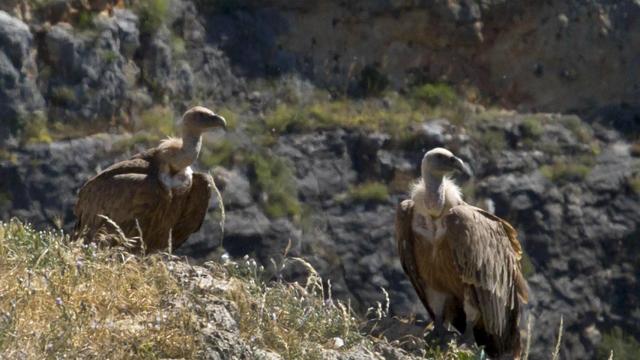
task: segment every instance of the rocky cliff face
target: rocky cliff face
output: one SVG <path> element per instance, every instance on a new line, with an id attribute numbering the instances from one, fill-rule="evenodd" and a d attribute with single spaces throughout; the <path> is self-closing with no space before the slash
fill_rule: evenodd
<path id="1" fill-rule="evenodd" d="M 637 104 L 640 89 L 637 50 L 640 45 L 640 6 L 634 1 L 480 1 L 462 0 L 448 1 L 432 0 L 410 1 L 332 1 L 314 2 L 273 0 L 265 2 L 247 2 L 250 9 L 229 15 L 208 18 L 208 27 L 221 37 L 221 42 L 236 64 L 243 66 L 251 73 L 274 71 L 298 71 L 323 84 L 340 89 L 354 88 L 371 69 L 383 75 L 392 87 L 400 88 L 420 79 L 441 80 L 478 87 L 483 95 L 497 99 L 505 105 L 527 111 L 567 111 L 591 109 L 605 105 L 626 103 Z M 248 41 L 258 45 L 251 50 L 242 45 Z"/>
<path id="2" fill-rule="evenodd" d="M 241 103 L 235 130 L 226 135 L 235 152 L 282 160 L 291 170 L 291 193 L 304 205 L 299 215 L 275 217 L 264 207 L 269 200 L 260 188 L 255 166 L 234 160 L 214 171 L 228 212 L 223 235 L 218 224 L 218 203 L 213 199 L 208 217 L 202 229 L 179 252 L 200 261 L 218 257 L 224 250 L 233 256 L 252 255 L 266 265 L 286 254 L 306 257 L 331 282 L 335 296 L 351 299 L 361 313 L 385 298 L 381 288 L 388 290 L 393 314 L 424 313 L 398 262 L 393 237 L 394 204 L 405 197 L 408 183 L 418 175 L 419 162 L 425 149 L 446 145 L 473 166 L 475 178 L 457 180 L 464 185 L 468 200 L 490 209 L 516 225 L 530 262 L 527 266 L 533 298 L 529 309 L 534 318 L 532 359 L 546 358 L 554 340 L 560 315 L 565 319 L 563 358 L 592 358 L 605 333 L 617 326 L 639 338 L 640 304 L 638 228 L 640 209 L 640 152 L 636 141 L 639 135 L 634 50 L 637 4 L 625 1 L 616 5 L 606 2 L 572 3 L 432 2 L 401 4 L 383 2 L 321 3 L 271 1 L 259 4 L 231 2 L 223 10 L 185 1 L 172 1 L 160 26 L 150 28 L 144 12 L 120 8 L 91 12 L 90 26 L 81 30 L 78 20 L 41 22 L 37 10 L 0 12 L 0 63 L 2 78 L 0 115 L 11 121 L 0 124 L 0 213 L 2 218 L 17 216 L 41 226 L 72 227 L 75 192 L 87 178 L 114 161 L 126 158 L 145 145 L 129 148 L 139 137 L 113 134 L 26 145 L 12 138 L 11 133 L 41 118 L 60 124 L 68 133 L 70 123 L 115 132 L 136 127 L 144 110 L 160 103 L 178 113 L 191 104 L 202 103 L 217 108 Z M 398 141 L 393 134 L 338 127 L 312 132 L 294 128 L 275 131 L 267 146 L 256 146 L 251 124 L 289 96 L 308 98 L 318 84 L 359 96 L 372 89 L 371 83 L 404 88 L 408 81 L 441 78 L 477 86 L 486 94 L 525 108 L 585 110 L 583 116 L 494 112 L 472 107 L 480 121 L 425 117 L 414 126 L 411 141 Z M 382 183 L 391 195 L 379 197 L 354 196 L 354 187 L 373 182 Z M 220 136 L 205 141 L 221 153 Z M 262 82 L 289 83 L 265 90 Z M 393 109 L 395 101 L 383 97 L 380 101 Z M 593 27 L 595 22 L 608 20 L 608 27 Z M 292 269 L 288 277 L 295 278 L 304 271 Z"/>

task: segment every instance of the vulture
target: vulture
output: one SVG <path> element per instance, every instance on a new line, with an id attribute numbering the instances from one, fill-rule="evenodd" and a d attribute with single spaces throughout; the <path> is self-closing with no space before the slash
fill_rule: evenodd
<path id="1" fill-rule="evenodd" d="M 463 201 L 460 188 L 449 177 L 454 171 L 471 172 L 466 164 L 447 149 L 435 148 L 425 153 L 421 165 L 421 177 L 411 190 L 410 199 L 402 201 L 397 207 L 395 228 L 397 245 L 402 265 L 423 304 L 434 322 L 434 332 L 444 341 L 447 329 L 445 324 L 450 324 L 463 334 L 464 343 L 483 345 L 488 355 L 496 358 L 519 359 L 521 352 L 519 320 L 522 306 L 528 302 L 528 286 L 523 276 L 520 263 L 522 252 L 515 229 L 505 220 Z"/>
<path id="2" fill-rule="evenodd" d="M 121 229 L 121 234 L 130 239 L 138 237 L 143 240 L 134 247 L 151 252 L 163 250 L 170 246 L 175 249 L 185 242 L 189 236 L 201 227 L 212 195 L 213 179 L 209 174 L 193 172 L 191 166 L 196 160 L 201 149 L 203 132 L 219 128 L 226 128 L 226 120 L 205 107 L 197 106 L 186 111 L 182 118 L 182 138 L 166 138 L 156 147 L 135 155 L 129 159 L 114 164 L 88 180 L 80 189 L 74 210 L 77 220 L 74 230 L 74 237 L 89 243 L 99 238 L 101 234 L 112 234 L 117 230 L 114 223 Z"/>

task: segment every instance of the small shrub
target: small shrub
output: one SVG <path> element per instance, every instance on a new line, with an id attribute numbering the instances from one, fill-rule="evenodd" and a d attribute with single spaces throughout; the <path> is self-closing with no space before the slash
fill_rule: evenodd
<path id="1" fill-rule="evenodd" d="M 139 18 L 141 32 L 150 34 L 155 33 L 166 20 L 168 16 L 169 0 L 140 0 L 134 8 Z"/>
<path id="2" fill-rule="evenodd" d="M 525 278 L 528 278 L 535 274 L 535 267 L 531 259 L 527 253 L 523 252 L 521 260 L 521 267 L 522 273 Z"/>
<path id="3" fill-rule="evenodd" d="M 237 155 L 238 151 L 236 144 L 227 139 L 222 139 L 222 140 L 203 147 L 200 156 L 200 161 L 206 168 L 213 168 L 216 166 L 223 166 L 228 168 L 232 166 L 234 162 L 234 156 Z"/>
<path id="4" fill-rule="evenodd" d="M 24 126 L 22 130 L 21 138 L 23 142 L 28 144 L 35 143 L 48 143 L 52 141 L 52 138 L 49 132 L 48 126 L 47 119 L 45 114 L 41 112 L 37 112 L 32 115 L 30 120 L 25 121 Z"/>
<path id="5" fill-rule="evenodd" d="M 172 52 L 174 55 L 179 57 L 185 54 L 186 52 L 186 44 L 183 38 L 175 34 L 172 34 L 170 43 Z"/>
<path id="6" fill-rule="evenodd" d="M 95 17 L 95 13 L 83 9 L 78 12 L 75 25 L 79 29 L 83 30 L 87 30 L 91 29 L 95 27 L 94 19 Z"/>
<path id="7" fill-rule="evenodd" d="M 287 216 L 294 217 L 298 217 L 301 212 L 301 206 L 297 197 L 297 190 L 292 171 L 285 161 L 275 156 L 266 156 L 258 154 L 254 154 L 247 159 L 255 176 L 255 189 L 258 194 L 260 203 L 268 216 L 272 218 L 278 218 Z"/>
<path id="8" fill-rule="evenodd" d="M 68 86 L 59 86 L 52 89 L 51 92 L 51 101 L 56 105 L 63 106 L 67 106 L 75 103 L 77 99 L 76 94 L 74 89 Z"/>
<path id="9" fill-rule="evenodd" d="M 571 131 L 579 142 L 585 143 L 589 143 L 592 141 L 593 137 L 592 131 L 589 125 L 584 122 L 577 116 L 566 116 L 561 118 L 561 122 L 565 127 Z"/>
<path id="10" fill-rule="evenodd" d="M 425 84 L 412 89 L 410 95 L 413 99 L 424 102 L 431 106 L 454 106 L 458 101 L 458 97 L 454 89 L 449 85 L 442 83 L 434 83 L 432 84 Z"/>
<path id="11" fill-rule="evenodd" d="M 557 161 L 549 165 L 544 165 L 540 170 L 542 175 L 554 182 L 561 184 L 572 182 L 578 182 L 583 181 L 590 172 L 593 166 L 593 160 L 588 157 L 577 157 L 579 158 Z"/>
<path id="12" fill-rule="evenodd" d="M 507 140 L 504 131 L 497 129 L 483 129 L 485 130 L 480 130 L 479 139 L 481 145 L 490 152 L 494 153 L 499 152 L 503 150 L 507 147 Z"/>
<path id="13" fill-rule="evenodd" d="M 385 202 L 389 200 L 389 193 L 387 185 L 383 183 L 379 182 L 369 182 L 360 184 L 351 188 L 349 192 L 349 198 L 355 201 L 362 202 L 371 202 L 375 203 L 380 202 Z"/>
<path id="14" fill-rule="evenodd" d="M 227 130 L 231 131 L 236 129 L 238 125 L 238 120 L 237 111 L 235 111 L 229 108 L 224 107 L 217 110 L 216 109 L 216 113 L 224 117 L 227 123 Z"/>
<path id="15" fill-rule="evenodd" d="M 266 130 L 277 134 L 308 128 L 310 124 L 307 123 L 309 114 L 304 109 L 283 104 L 276 106 L 276 109 L 265 118 L 265 124 Z"/>
<path id="16" fill-rule="evenodd" d="M 544 128 L 541 124 L 541 120 L 534 117 L 526 117 L 522 122 L 520 126 L 521 131 L 523 138 L 534 140 L 538 140 L 544 132 Z"/>
<path id="17" fill-rule="evenodd" d="M 101 55 L 102 58 L 106 63 L 111 64 L 115 63 L 119 58 L 121 56 L 117 52 L 109 50 L 110 51 L 104 51 Z"/>
<path id="18" fill-rule="evenodd" d="M 613 351 L 613 358 L 617 360 L 634 360 L 638 358 L 638 354 L 640 354 L 640 342 L 630 335 L 624 333 L 621 328 L 615 327 L 608 332 L 604 333 L 602 340 L 597 351 L 597 359 L 608 359 L 610 355 L 611 351 Z"/>
<path id="19" fill-rule="evenodd" d="M 141 131 L 136 133 L 129 137 L 125 137 L 115 142 L 112 147 L 112 152 L 117 153 L 121 153 L 125 151 L 134 151 L 141 150 L 147 147 L 152 146 L 156 146 L 162 137 L 157 134 L 145 131 Z"/>
<path id="20" fill-rule="evenodd" d="M 637 175 L 629 179 L 629 184 L 631 188 L 635 193 L 640 195 L 640 175 Z"/>
<path id="21" fill-rule="evenodd" d="M 146 130 L 154 133 L 158 133 L 164 135 L 169 135 L 173 133 L 175 128 L 174 113 L 170 108 L 161 106 L 154 106 L 140 115 L 140 122 L 136 130 Z"/>

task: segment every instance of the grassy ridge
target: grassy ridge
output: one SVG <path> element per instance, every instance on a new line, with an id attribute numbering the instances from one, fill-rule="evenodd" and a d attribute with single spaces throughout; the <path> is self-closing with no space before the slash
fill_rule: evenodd
<path id="1" fill-rule="evenodd" d="M 347 305 L 333 299 L 323 287 L 323 282 L 313 268 L 302 259 L 287 259 L 286 263 L 295 262 L 307 269 L 309 276 L 305 284 L 264 281 L 263 268 L 250 259 L 220 263 L 208 262 L 206 268 L 194 267 L 166 254 L 134 256 L 118 248 L 103 248 L 71 242 L 63 233 L 37 231 L 17 220 L 0 224 L 0 358 L 186 358 L 201 358 L 211 349 L 218 349 L 221 345 L 215 342 L 225 337 L 207 336 L 207 329 L 235 334 L 230 338 L 245 345 L 237 347 L 252 354 L 276 353 L 285 359 L 319 359 L 350 352 L 377 353 L 380 346 L 393 348 L 384 341 L 361 333 L 360 321 Z M 458 350 L 455 346 L 445 352 L 424 347 L 418 356 L 407 354 L 407 359 L 422 357 L 438 359 L 473 359 L 473 352 Z M 222 317 L 209 309 L 220 304 L 228 304 L 235 325 L 226 327 L 215 320 Z M 281 271 L 287 263 L 278 265 Z"/>

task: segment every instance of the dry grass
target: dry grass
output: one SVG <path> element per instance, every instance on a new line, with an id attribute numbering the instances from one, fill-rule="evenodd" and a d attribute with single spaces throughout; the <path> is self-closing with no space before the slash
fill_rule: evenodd
<path id="1" fill-rule="evenodd" d="M 229 262 L 226 266 L 235 276 L 246 279 L 230 292 L 229 297 L 238 307 L 240 318 L 239 325 L 242 336 L 253 343 L 282 355 L 285 359 L 316 358 L 320 359 L 324 350 L 334 348 L 336 342 L 343 345 L 339 349 L 345 350 L 368 341 L 358 330 L 359 323 L 349 306 L 332 299 L 331 295 L 324 292 L 321 279 L 311 265 L 299 258 L 287 259 L 287 262 L 298 262 L 308 270 L 309 276 L 305 284 L 277 282 L 266 284 L 260 280 L 262 269 L 252 260 L 246 259 L 243 264 Z M 287 265 L 283 264 L 280 269 Z"/>
<path id="2" fill-rule="evenodd" d="M 39 232 L 14 220 L 0 225 L 0 358 L 160 358 L 192 358 L 200 348 L 197 323 L 190 309 L 173 306 L 173 300 L 186 296 L 185 292 L 170 273 L 160 256 L 137 257 L 118 250 L 104 250 L 70 242 L 60 233 Z"/>
<path id="3" fill-rule="evenodd" d="M 116 359 L 201 358 L 208 349 L 217 347 L 218 343 L 208 343 L 203 330 L 215 323 L 216 313 L 208 313 L 210 305 L 228 302 L 239 330 L 215 327 L 216 331 L 238 331 L 238 340 L 250 345 L 238 351 L 249 351 L 256 356 L 262 351 L 277 353 L 284 359 L 322 359 L 332 355 L 354 351 L 377 352 L 380 346 L 390 346 L 383 340 L 361 333 L 361 321 L 351 310 L 349 305 L 332 298 L 330 282 L 325 284 L 310 264 L 300 258 L 289 258 L 274 267 L 276 275 L 291 264 L 303 268 L 309 276 L 304 284 L 265 280 L 264 268 L 248 258 L 243 260 L 207 263 L 208 269 L 193 267 L 168 255 L 134 256 L 119 248 L 103 248 L 71 242 L 63 233 L 39 232 L 15 219 L 7 223 L 0 224 L 0 358 L 109 358 Z M 462 350 L 453 344 L 445 351 L 424 346 L 421 355 L 431 359 L 475 359 L 479 353 L 475 350 Z M 201 285 L 202 276 L 210 276 L 214 285 Z M 388 305 L 379 304 L 380 316 L 387 316 Z"/>

